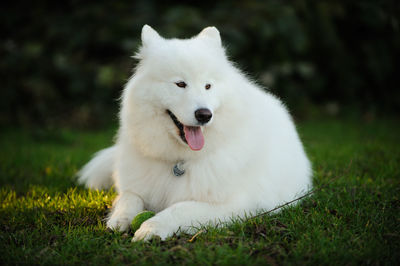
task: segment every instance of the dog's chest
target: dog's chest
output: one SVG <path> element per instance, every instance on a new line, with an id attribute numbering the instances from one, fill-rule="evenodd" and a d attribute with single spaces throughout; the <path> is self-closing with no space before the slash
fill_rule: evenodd
<path id="1" fill-rule="evenodd" d="M 145 202 L 145 208 L 156 211 L 160 211 L 178 202 L 186 201 L 221 202 L 227 194 L 227 184 L 221 183 L 214 173 L 210 172 L 207 168 L 202 168 L 197 165 L 193 165 L 189 163 L 181 164 L 166 164 L 162 167 L 154 167 L 150 169 L 139 179 L 135 188 L 135 193 L 139 194 Z"/>

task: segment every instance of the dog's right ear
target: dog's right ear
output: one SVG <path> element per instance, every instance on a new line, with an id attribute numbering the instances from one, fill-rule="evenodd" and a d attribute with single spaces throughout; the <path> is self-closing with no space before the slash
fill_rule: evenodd
<path id="1" fill-rule="evenodd" d="M 153 42 L 162 38 L 153 28 L 146 24 L 146 25 L 143 26 L 141 34 L 142 45 L 144 46 L 148 46 Z"/>
<path id="2" fill-rule="evenodd" d="M 207 27 L 202 30 L 198 35 L 200 38 L 204 38 L 208 39 L 212 41 L 219 46 L 221 46 L 221 39 L 220 34 L 217 28 L 213 26 L 209 27 Z"/>

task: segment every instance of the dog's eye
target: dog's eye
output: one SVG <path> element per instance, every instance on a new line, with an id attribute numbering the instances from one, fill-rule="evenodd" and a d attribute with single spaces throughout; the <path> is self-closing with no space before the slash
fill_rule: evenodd
<path id="1" fill-rule="evenodd" d="M 206 84 L 205 87 L 206 90 L 208 90 L 212 87 L 211 86 L 210 84 Z"/>
<path id="2" fill-rule="evenodd" d="M 188 85 L 184 82 L 182 81 L 174 83 L 179 87 L 184 88 Z"/>

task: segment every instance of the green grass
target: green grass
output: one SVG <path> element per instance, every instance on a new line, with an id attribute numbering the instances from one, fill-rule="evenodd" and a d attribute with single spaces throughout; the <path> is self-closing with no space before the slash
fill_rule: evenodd
<path id="1" fill-rule="evenodd" d="M 175 236 L 163 242 L 155 239 L 148 243 L 131 243 L 132 233 L 124 234 L 110 232 L 105 228 L 104 220 L 116 195 L 113 191 L 89 191 L 75 184 L 72 176 L 90 157 L 93 152 L 111 144 L 114 129 L 104 131 L 52 130 L 34 130 L 10 129 L 1 131 L 0 174 L 0 264 L 7 264 L 166 264 L 326 264 L 330 265 L 357 264 L 372 264 L 399 265 L 400 259 L 400 132 L 399 121 L 389 120 L 366 123 L 353 120 L 330 120 L 300 122 L 298 128 L 314 167 L 314 184 L 321 189 L 295 207 L 284 208 L 282 212 L 243 222 L 237 221 L 227 228 L 207 228 L 190 243 L 190 235 Z"/>

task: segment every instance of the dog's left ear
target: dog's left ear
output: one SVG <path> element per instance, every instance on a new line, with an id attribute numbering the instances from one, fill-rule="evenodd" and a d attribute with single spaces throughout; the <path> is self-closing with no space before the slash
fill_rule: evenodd
<path id="1" fill-rule="evenodd" d="M 207 27 L 202 30 L 199 34 L 198 37 L 202 38 L 206 38 L 211 40 L 214 42 L 219 46 L 221 46 L 221 39 L 220 34 L 217 28 L 213 26 L 211 27 Z"/>
<path id="2" fill-rule="evenodd" d="M 153 28 L 146 24 L 147 25 L 144 25 L 142 29 L 141 36 L 143 46 L 148 46 L 155 41 L 162 39 L 162 38 Z"/>

